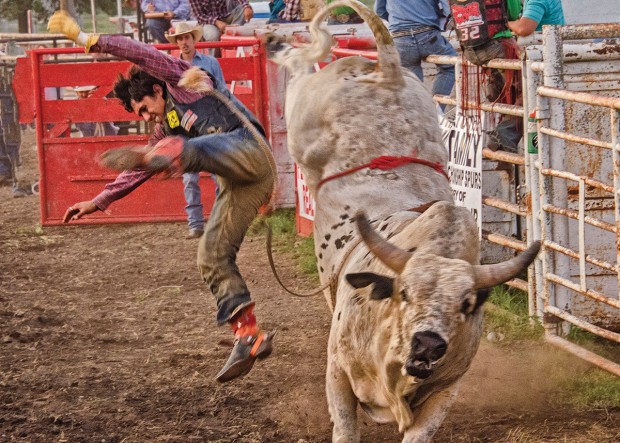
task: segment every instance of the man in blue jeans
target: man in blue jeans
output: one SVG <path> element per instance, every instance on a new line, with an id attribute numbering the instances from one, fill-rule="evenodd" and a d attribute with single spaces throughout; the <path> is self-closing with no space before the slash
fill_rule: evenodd
<path id="1" fill-rule="evenodd" d="M 195 46 L 201 39 L 203 34 L 200 26 L 193 27 L 185 22 L 180 22 L 175 29 L 171 29 L 171 32 L 166 34 L 166 38 L 169 42 L 178 46 L 180 50 L 180 58 L 208 72 L 214 77 L 216 84 L 216 88 L 220 90 L 226 89 L 226 83 L 220 66 L 218 62 L 214 57 L 197 52 Z M 185 239 L 191 239 L 200 238 L 204 232 L 204 216 L 198 172 L 185 172 L 183 176 L 184 191 L 186 204 L 185 208 L 188 221 L 188 233 Z M 215 179 L 215 175 L 211 176 Z"/>
<path id="2" fill-rule="evenodd" d="M 402 66 L 409 69 L 422 80 L 424 79 L 421 63 L 423 59 L 432 54 L 454 56 L 457 52 L 441 33 L 446 18 L 449 14 L 449 6 L 447 0 L 375 0 L 375 10 L 377 15 L 389 23 L 389 30 L 394 40 L 395 45 L 400 55 Z M 454 65 L 446 64 L 437 64 L 438 72 L 432 87 L 432 94 L 450 95 L 455 82 L 455 72 Z"/>

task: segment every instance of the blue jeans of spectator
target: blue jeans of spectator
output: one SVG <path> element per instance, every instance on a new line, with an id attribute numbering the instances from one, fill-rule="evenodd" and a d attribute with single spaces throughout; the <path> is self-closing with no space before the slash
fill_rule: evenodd
<path id="1" fill-rule="evenodd" d="M 402 36 L 394 38 L 394 42 L 401 59 L 402 66 L 413 72 L 420 80 L 424 80 L 423 70 L 421 64 L 424 58 L 430 55 L 444 55 L 453 56 L 457 54 L 455 50 L 447 39 L 441 35 L 440 30 L 429 30 L 418 34 Z M 455 82 L 455 70 L 454 65 L 437 64 L 438 72 L 432 86 L 432 91 L 433 95 L 437 94 L 444 95 L 450 95 Z"/>
<path id="2" fill-rule="evenodd" d="M 188 227 L 191 230 L 204 231 L 204 218 L 203 207 L 201 199 L 201 192 L 199 184 L 199 173 L 183 173 L 183 180 L 185 200 L 186 204 L 185 209 L 187 215 Z"/>
<path id="3" fill-rule="evenodd" d="M 168 43 L 167 39 L 166 39 L 164 34 L 168 31 L 171 26 L 171 22 L 169 20 L 162 18 L 156 19 L 146 19 L 145 24 L 155 42 L 162 43 Z"/>

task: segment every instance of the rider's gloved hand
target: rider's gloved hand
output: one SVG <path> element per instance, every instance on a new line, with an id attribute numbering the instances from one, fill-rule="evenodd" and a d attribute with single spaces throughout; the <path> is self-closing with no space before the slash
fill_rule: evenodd
<path id="1" fill-rule="evenodd" d="M 98 34 L 88 34 L 83 32 L 76 21 L 70 14 L 63 10 L 55 12 L 49 20 L 47 30 L 52 33 L 58 33 L 66 35 L 71 40 L 81 46 L 85 46 L 86 52 L 89 52 L 92 46 L 97 43 L 99 36 Z"/>

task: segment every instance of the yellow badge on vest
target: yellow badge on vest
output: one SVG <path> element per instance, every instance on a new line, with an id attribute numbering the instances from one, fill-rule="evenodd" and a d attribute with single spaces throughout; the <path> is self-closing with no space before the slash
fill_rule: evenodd
<path id="1" fill-rule="evenodd" d="M 173 129 L 179 126 L 180 124 L 179 118 L 177 112 L 174 110 L 170 110 L 166 115 L 167 120 L 170 128 Z"/>

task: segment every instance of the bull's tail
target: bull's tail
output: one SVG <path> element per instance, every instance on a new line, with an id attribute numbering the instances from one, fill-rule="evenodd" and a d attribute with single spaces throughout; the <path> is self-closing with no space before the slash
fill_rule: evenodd
<path id="1" fill-rule="evenodd" d="M 393 43 L 393 39 L 381 19 L 372 11 L 362 3 L 356 0 L 336 0 L 317 13 L 310 24 L 309 29 L 312 36 L 312 43 L 309 48 L 314 48 L 306 54 L 314 59 L 314 61 L 318 61 L 324 58 L 328 55 L 332 45 L 332 36 L 321 24 L 327 17 L 334 8 L 346 6 L 354 9 L 367 24 L 371 30 L 375 38 L 377 46 L 379 69 L 383 76 L 382 83 L 399 87 L 404 84 L 404 80 L 399 55 Z"/>

